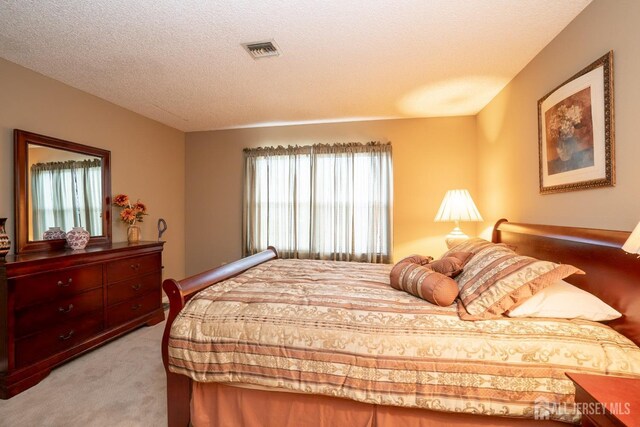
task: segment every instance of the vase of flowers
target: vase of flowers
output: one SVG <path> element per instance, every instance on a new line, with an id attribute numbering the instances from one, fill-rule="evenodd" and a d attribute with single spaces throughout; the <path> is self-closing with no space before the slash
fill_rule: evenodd
<path id="1" fill-rule="evenodd" d="M 119 194 L 114 197 L 113 205 L 121 207 L 120 218 L 124 223 L 128 225 L 127 232 L 127 239 L 129 243 L 138 243 L 141 239 L 141 231 L 137 223 L 142 222 L 144 215 L 147 215 L 147 210 L 146 205 L 139 200 L 133 204 L 127 195 L 123 194 Z"/>
<path id="2" fill-rule="evenodd" d="M 138 243 L 141 239 L 141 230 L 139 226 L 137 225 L 129 225 L 127 228 L 127 239 L 129 243 Z"/>

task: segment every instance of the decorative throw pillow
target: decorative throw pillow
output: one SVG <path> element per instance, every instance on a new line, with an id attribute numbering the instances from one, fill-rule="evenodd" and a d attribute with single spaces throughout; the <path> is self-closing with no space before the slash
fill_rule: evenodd
<path id="1" fill-rule="evenodd" d="M 402 290 L 439 306 L 448 306 L 453 303 L 458 294 L 458 286 L 454 280 L 427 267 L 418 264 L 407 262 L 400 262 L 395 265 L 390 274 L 390 278 L 391 286 L 397 289 Z"/>
<path id="2" fill-rule="evenodd" d="M 494 243 L 481 238 L 473 238 L 466 240 L 455 246 L 443 254 L 442 258 L 450 256 L 454 253 L 459 252 L 469 252 L 473 255 L 486 248 L 492 246 L 504 247 L 515 251 L 515 247 L 501 243 Z"/>
<path id="3" fill-rule="evenodd" d="M 481 238 L 471 238 L 458 244 L 450 249 L 441 256 L 446 258 L 451 253 L 463 251 L 464 252 L 470 252 L 474 254 L 480 250 L 484 247 L 488 245 L 492 245 L 493 243 Z"/>
<path id="4" fill-rule="evenodd" d="M 477 251 L 465 267 L 464 271 L 456 278 L 460 291 L 460 300 L 458 304 L 458 314 L 462 320 L 480 320 L 501 317 L 503 313 L 530 297 L 547 286 L 574 273 L 585 274 L 574 266 L 538 260 L 532 257 L 520 256 L 505 246 L 490 244 Z"/>
<path id="5" fill-rule="evenodd" d="M 415 254 L 404 258 L 397 263 L 408 262 L 424 266 L 444 275 L 450 277 L 454 277 L 461 272 L 464 266 L 472 256 L 473 254 L 469 252 L 450 252 L 448 256 L 436 261 L 433 261 L 433 257 L 420 255 Z"/>
<path id="6" fill-rule="evenodd" d="M 454 277 L 461 273 L 464 267 L 473 255 L 471 252 L 452 252 L 447 256 L 435 261 L 434 261 L 424 266 L 431 269 L 448 277 Z"/>
<path id="7" fill-rule="evenodd" d="M 507 314 L 510 317 L 522 317 L 580 319 L 595 321 L 607 321 L 619 318 L 623 315 L 595 296 L 562 280 L 553 283 L 516 307 L 509 310 Z"/>
<path id="8" fill-rule="evenodd" d="M 424 256 L 416 254 L 403 258 L 402 260 L 398 261 L 398 263 L 403 262 L 409 262 L 420 265 L 425 265 L 430 263 L 434 258 L 430 256 Z"/>

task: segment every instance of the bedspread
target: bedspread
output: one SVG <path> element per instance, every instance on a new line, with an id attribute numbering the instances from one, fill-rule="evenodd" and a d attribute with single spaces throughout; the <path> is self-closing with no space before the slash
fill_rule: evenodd
<path id="1" fill-rule="evenodd" d="M 438 307 L 404 292 L 390 288 L 389 280 L 390 265 L 339 262 L 277 259 L 257 266 L 238 276 L 205 289 L 189 302 L 173 323 L 169 343 L 170 371 L 186 375 L 199 382 L 241 383 L 344 398 L 375 404 L 425 408 L 433 410 L 533 418 L 537 411 L 550 412 L 550 419 L 576 423 L 580 418 L 573 405 L 574 387 L 564 372 L 578 372 L 640 377 L 640 348 L 604 324 L 580 320 L 538 319 L 501 319 L 470 322 L 458 319 L 455 306 Z"/>

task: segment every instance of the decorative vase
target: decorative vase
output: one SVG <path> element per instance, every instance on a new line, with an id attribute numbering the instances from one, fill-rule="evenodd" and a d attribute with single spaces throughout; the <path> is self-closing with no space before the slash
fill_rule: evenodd
<path id="1" fill-rule="evenodd" d="M 5 227 L 5 223 L 8 218 L 0 218 L 0 260 L 3 260 L 8 253 L 11 247 L 11 242 L 8 235 L 6 234 Z"/>
<path id="2" fill-rule="evenodd" d="M 127 231 L 127 238 L 129 243 L 138 243 L 141 239 L 141 230 L 139 226 L 135 225 L 129 225 Z"/>
<path id="3" fill-rule="evenodd" d="M 89 232 L 83 229 L 83 227 L 74 227 L 73 229 L 66 233 L 66 238 L 68 246 L 73 250 L 77 250 L 85 248 L 89 241 L 90 236 Z"/>
<path id="4" fill-rule="evenodd" d="M 49 229 L 43 233 L 43 239 L 46 240 L 66 239 L 66 233 L 58 227 L 49 227 Z"/>

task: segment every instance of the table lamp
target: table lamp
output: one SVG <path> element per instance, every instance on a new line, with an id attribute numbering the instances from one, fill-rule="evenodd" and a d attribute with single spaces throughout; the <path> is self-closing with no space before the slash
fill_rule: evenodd
<path id="1" fill-rule="evenodd" d="M 640 254 L 640 224 L 639 222 L 633 231 L 622 247 L 623 250 L 629 253 L 636 254 Z"/>
<path id="2" fill-rule="evenodd" d="M 445 239 L 448 249 L 463 241 L 469 238 L 459 227 L 459 221 L 472 222 L 484 221 L 483 220 L 467 189 L 456 189 L 447 191 L 434 220 L 436 222 L 455 222 L 455 228 L 447 235 Z"/>

